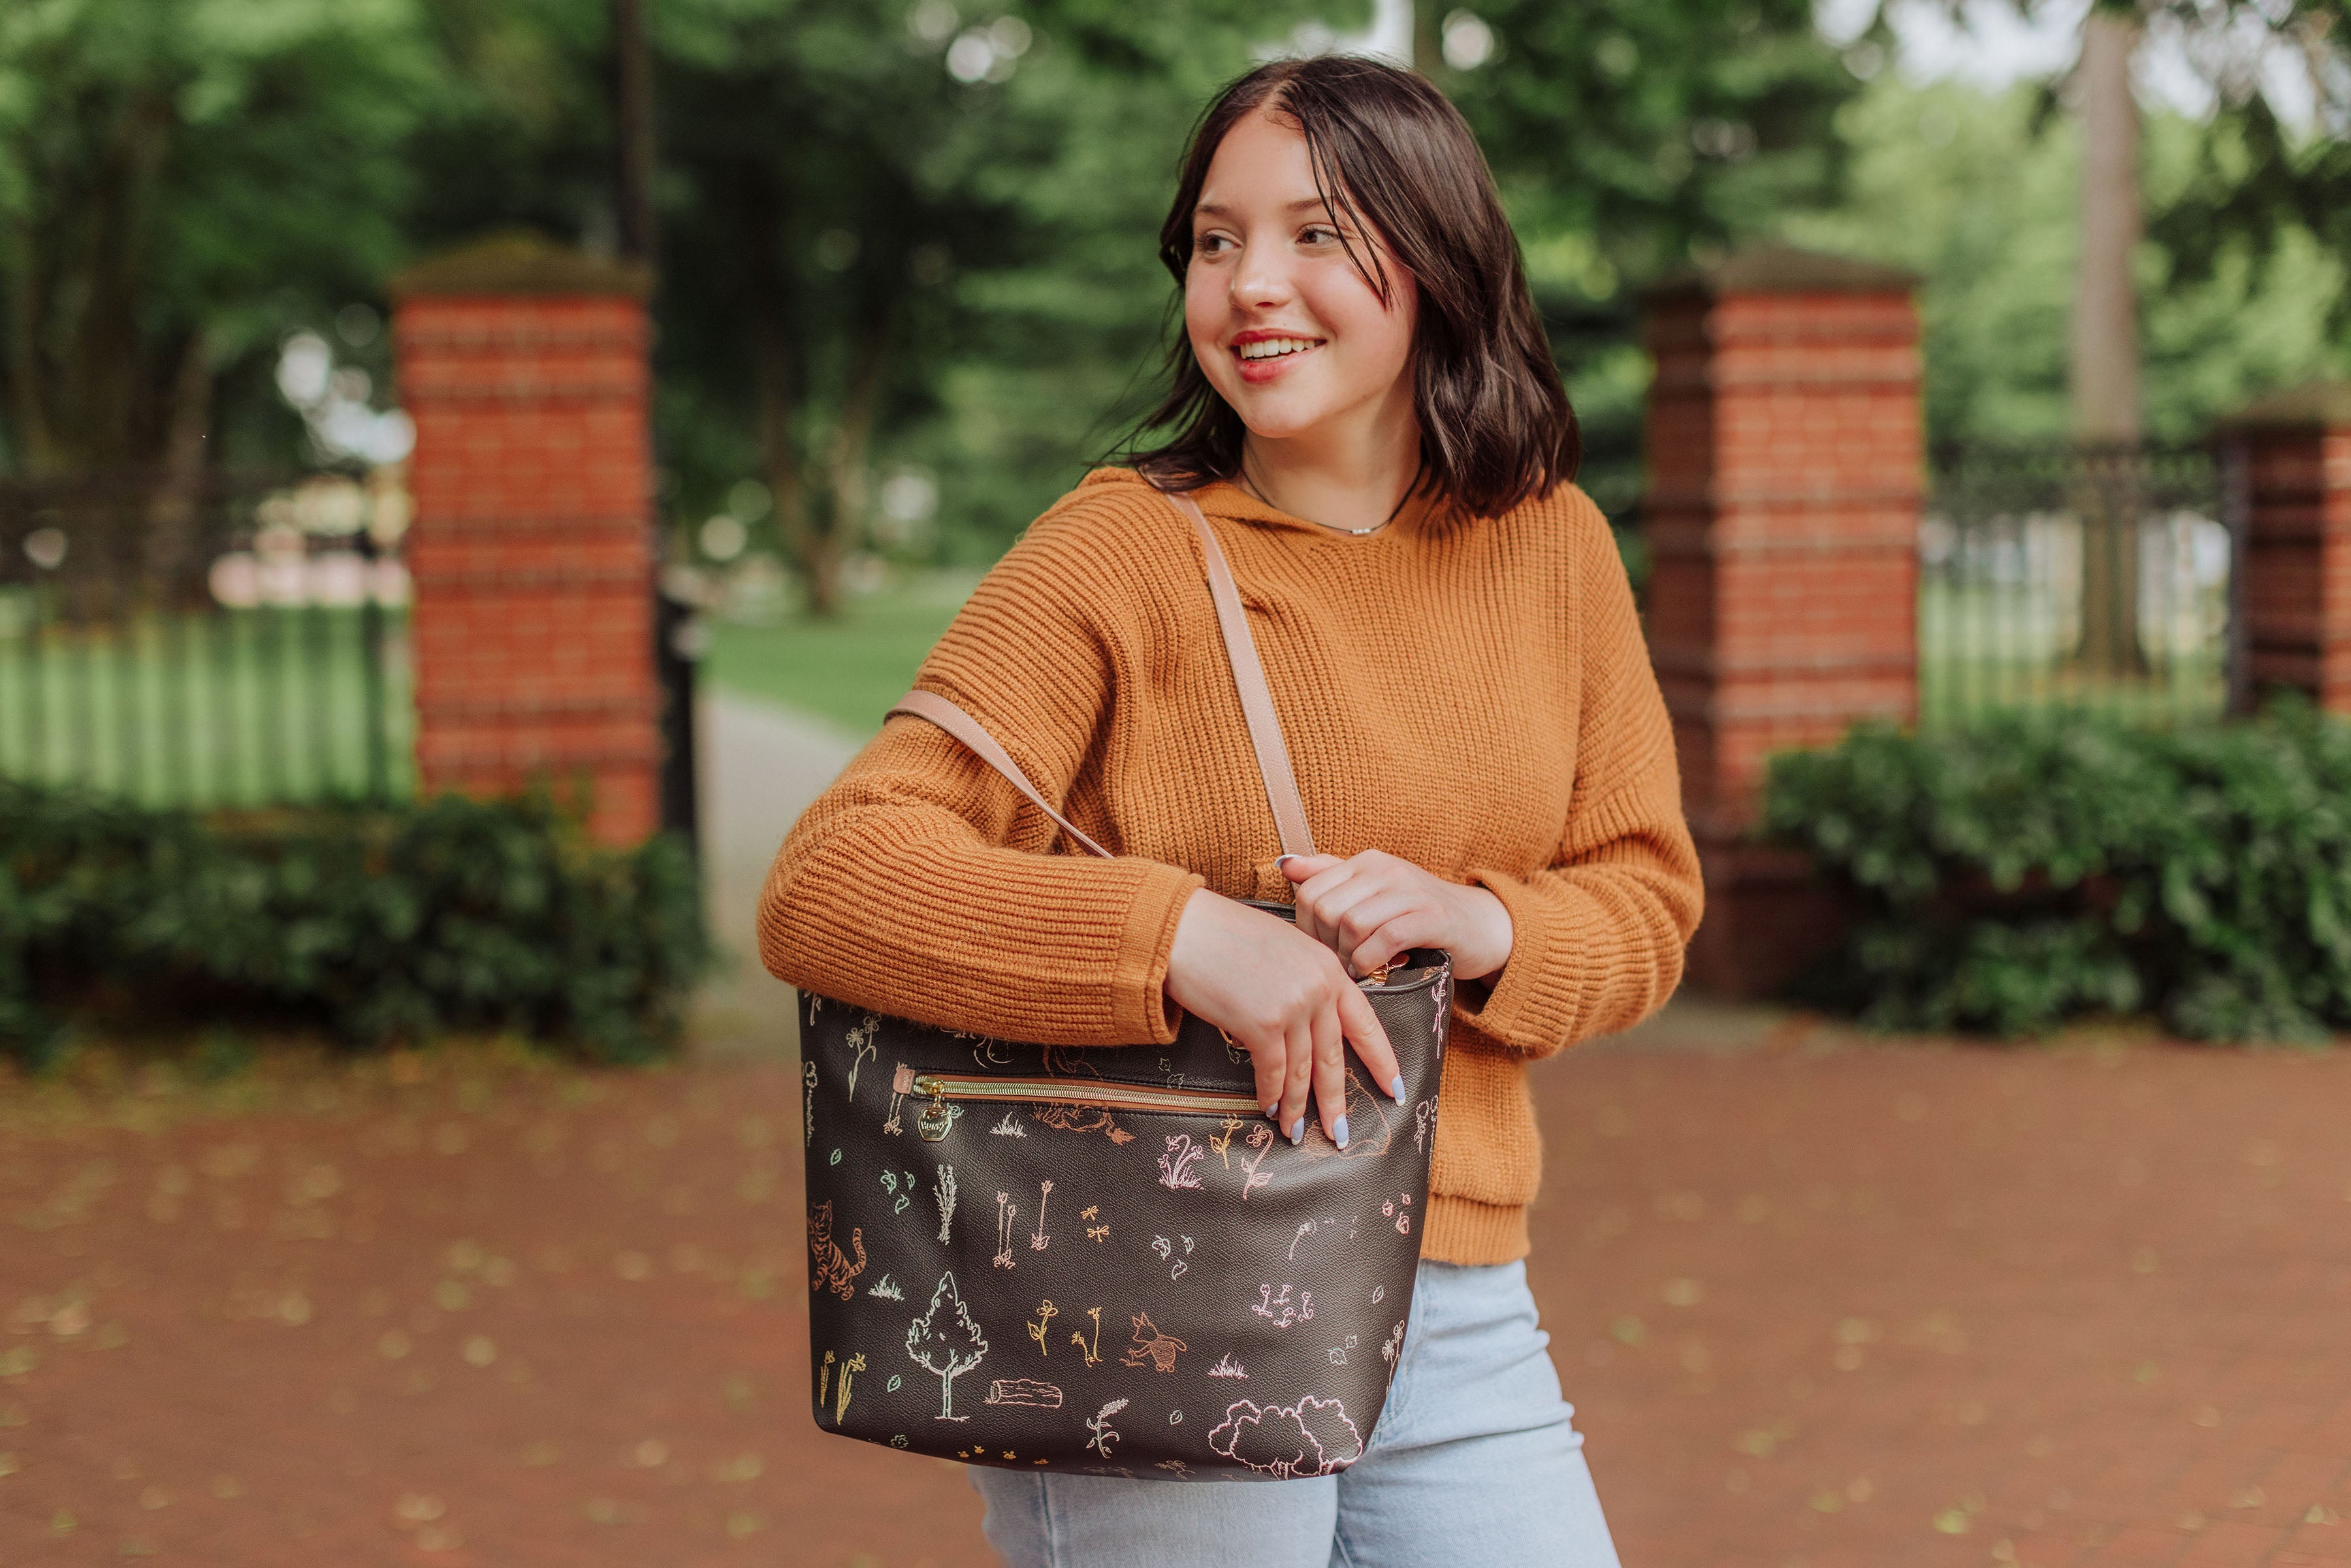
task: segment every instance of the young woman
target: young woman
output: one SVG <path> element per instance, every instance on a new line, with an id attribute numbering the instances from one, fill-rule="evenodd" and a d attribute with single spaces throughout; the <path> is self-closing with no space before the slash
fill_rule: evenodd
<path id="1" fill-rule="evenodd" d="M 1343 1145 L 1343 1051 L 1387 1083 L 1396 1060 L 1352 977 L 1415 946 L 1449 949 L 1458 976 L 1417 1288 L 1391 1396 L 1359 1462 L 1335 1476 L 1229 1487 L 973 1469 L 992 1543 L 1015 1565 L 1614 1565 L 1615 1554 L 1523 1277 L 1541 1152 L 1523 1078 L 1529 1062 L 1641 1019 L 1672 992 L 1701 905 L 1698 865 L 1681 814 L 1671 732 L 1606 522 L 1572 480 L 1580 442 L 1488 172 L 1458 113 L 1421 78 L 1358 58 L 1269 64 L 1228 87 L 1197 128 L 1161 242 L 1185 305 L 1171 393 L 1150 424 L 1174 439 L 1085 476 L 987 574 L 916 678 L 967 709 L 1113 861 L 1055 852 L 1056 828 L 960 745 L 925 722 L 891 722 L 794 827 L 775 862 L 759 917 L 764 959 L 778 977 L 856 1005 L 1014 1039 L 1092 1045 L 1173 1040 L 1180 1009 L 1217 1025 L 1250 1051 L 1269 1116 L 1295 1141 L 1309 1113 Z M 1241 588 L 1321 855 L 1281 857 L 1188 523 L 1144 477 L 1193 497 L 1214 526 Z M 1294 926 L 1237 900 L 1294 902 Z"/>

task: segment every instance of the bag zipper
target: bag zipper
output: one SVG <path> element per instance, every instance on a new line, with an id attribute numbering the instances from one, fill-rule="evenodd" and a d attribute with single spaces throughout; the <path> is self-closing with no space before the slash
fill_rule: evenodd
<path id="1" fill-rule="evenodd" d="M 954 1116 L 949 1101 L 1035 1103 L 1100 1106 L 1130 1111 L 1209 1114 L 1261 1114 L 1263 1110 L 1251 1093 L 1184 1089 L 1050 1077 L 966 1078 L 920 1072 L 901 1065 L 893 1080 L 893 1092 L 925 1096 L 930 1101 L 917 1119 L 917 1134 L 935 1143 L 945 1137 Z"/>

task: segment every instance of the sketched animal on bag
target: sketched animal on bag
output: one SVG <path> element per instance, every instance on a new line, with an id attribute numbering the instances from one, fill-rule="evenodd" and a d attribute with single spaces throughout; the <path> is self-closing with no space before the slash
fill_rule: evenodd
<path id="1" fill-rule="evenodd" d="M 810 1280 L 812 1290 L 830 1290 L 845 1302 L 854 1295 L 853 1280 L 866 1269 L 867 1259 L 862 1239 L 862 1228 L 852 1228 L 850 1240 L 855 1254 L 854 1264 L 832 1239 L 833 1207 L 830 1199 L 812 1207 L 809 1220 L 809 1239 L 813 1260 Z"/>
<path id="2" fill-rule="evenodd" d="M 1177 1354 L 1189 1348 L 1186 1343 L 1165 1333 L 1153 1323 L 1147 1313 L 1139 1312 L 1133 1317 L 1133 1345 L 1123 1358 L 1122 1364 L 1138 1368 L 1148 1364 L 1163 1374 L 1174 1372 Z"/>

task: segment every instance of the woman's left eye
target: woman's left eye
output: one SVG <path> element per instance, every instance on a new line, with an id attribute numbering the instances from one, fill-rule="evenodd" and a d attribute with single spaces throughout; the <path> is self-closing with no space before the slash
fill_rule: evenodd
<path id="1" fill-rule="evenodd" d="M 1335 229 L 1322 225 L 1313 225 L 1302 231 L 1301 237 L 1305 243 L 1311 244 L 1334 242 L 1339 237 Z"/>

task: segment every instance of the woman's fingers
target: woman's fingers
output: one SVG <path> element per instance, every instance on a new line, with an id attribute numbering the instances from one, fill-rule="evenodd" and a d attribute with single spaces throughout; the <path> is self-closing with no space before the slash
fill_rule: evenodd
<path id="1" fill-rule="evenodd" d="M 1379 948 L 1376 939 L 1383 929 L 1426 923 L 1415 917 L 1426 915 L 1418 901 L 1404 890 L 1384 891 L 1359 900 L 1333 923 L 1333 935 L 1329 944 L 1357 976 L 1381 966 L 1411 943 L 1405 942 L 1388 948 Z"/>
<path id="2" fill-rule="evenodd" d="M 1398 910 L 1365 934 L 1353 946 L 1342 954 L 1356 974 L 1366 974 L 1384 965 L 1391 965 L 1415 946 L 1433 946 L 1424 914 L 1407 906 Z"/>
<path id="3" fill-rule="evenodd" d="M 1343 1030 L 1372 1079 L 1399 1104 L 1405 1099 L 1399 1061 L 1369 999 L 1352 984 L 1341 995 L 1337 1009 Z"/>
<path id="4" fill-rule="evenodd" d="M 1313 1021 L 1311 1078 L 1315 1100 L 1324 1132 L 1338 1147 L 1344 1149 L 1350 1137 L 1345 1114 L 1345 1070 L 1343 1032 L 1336 1007 L 1326 1007 L 1318 1009 Z"/>
<path id="5" fill-rule="evenodd" d="M 1354 877 L 1357 868 L 1353 862 L 1330 856 L 1284 857 L 1283 871 L 1296 883 L 1293 899 L 1298 928 L 1328 946 L 1332 945 L 1332 924 L 1329 905 L 1333 894 Z"/>
<path id="6" fill-rule="evenodd" d="M 1313 901 L 1311 906 L 1312 926 L 1311 935 L 1343 957 L 1354 945 L 1347 936 L 1361 911 L 1396 903 L 1398 895 L 1379 887 L 1372 878 L 1353 875 Z M 1301 915 L 1311 907 L 1301 903 Z"/>
<path id="7" fill-rule="evenodd" d="M 1264 1107 L 1268 1117 L 1280 1121 L 1280 1103 L 1286 1087 L 1288 1053 L 1284 1038 L 1276 1035 L 1268 1044 L 1249 1048 L 1258 1103 Z"/>
<path id="8" fill-rule="evenodd" d="M 1290 1027 L 1286 1039 L 1285 1083 L 1277 1121 L 1280 1131 L 1294 1145 L 1302 1143 L 1306 1112 L 1315 1068 L 1313 1030 L 1311 1020 L 1301 1019 Z"/>

